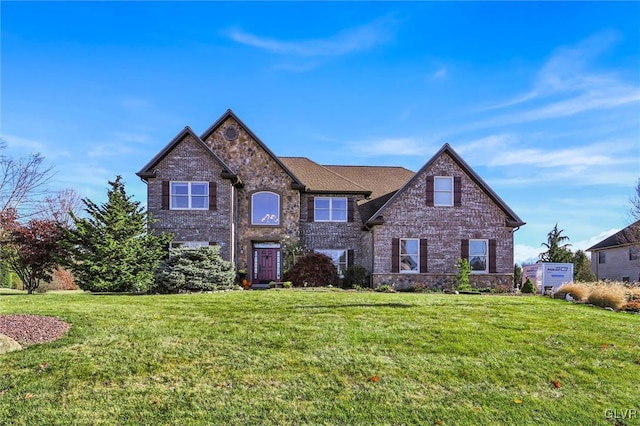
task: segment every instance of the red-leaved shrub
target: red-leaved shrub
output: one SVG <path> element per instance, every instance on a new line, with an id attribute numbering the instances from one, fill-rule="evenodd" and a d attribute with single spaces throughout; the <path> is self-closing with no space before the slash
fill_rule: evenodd
<path id="1" fill-rule="evenodd" d="M 336 287 L 339 283 L 339 279 L 336 268 L 331 258 L 323 254 L 317 253 L 309 253 L 301 257 L 285 275 L 285 281 L 291 281 L 295 287 L 318 287 L 331 285 Z"/>

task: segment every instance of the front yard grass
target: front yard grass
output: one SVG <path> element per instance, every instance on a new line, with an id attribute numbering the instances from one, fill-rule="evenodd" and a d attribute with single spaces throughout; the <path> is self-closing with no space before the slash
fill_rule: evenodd
<path id="1" fill-rule="evenodd" d="M 640 410 L 640 315 L 618 313 L 541 297 L 477 296 L 429 294 L 393 294 L 322 291 L 276 290 L 187 295 L 145 296 L 72 294 L 0 295 L 0 314 L 24 313 L 57 316 L 73 325 L 68 335 L 57 341 L 0 356 L 0 424 L 23 425 L 56 424 L 108 425 L 167 424 L 183 425 L 202 424 L 246 425 L 251 424 L 439 424 L 443 425 L 518 424 L 639 424 Z"/>

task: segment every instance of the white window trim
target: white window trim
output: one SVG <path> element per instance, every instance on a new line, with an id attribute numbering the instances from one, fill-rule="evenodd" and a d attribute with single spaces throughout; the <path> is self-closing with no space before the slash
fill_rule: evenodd
<path id="1" fill-rule="evenodd" d="M 349 211 L 349 201 L 347 197 L 314 197 L 314 222 L 341 222 L 343 223 L 348 221 Z M 329 200 L 329 220 L 317 219 L 317 214 L 316 214 L 318 210 L 317 203 L 318 200 Z M 334 200 L 344 200 L 346 208 L 345 209 L 345 219 L 333 219 L 333 213 L 334 209 L 333 204 Z M 326 210 L 325 208 L 320 210 Z"/>
<path id="2" fill-rule="evenodd" d="M 434 176 L 434 206 L 439 207 L 450 207 L 454 205 L 454 193 L 455 189 L 454 186 L 455 184 L 453 176 Z M 444 191 L 436 189 L 436 181 L 440 179 L 447 179 L 451 181 L 451 190 Z M 438 193 L 446 193 L 450 195 L 449 201 L 450 202 L 446 204 L 442 203 L 438 203 L 436 195 Z"/>
<path id="3" fill-rule="evenodd" d="M 169 186 L 169 190 L 170 210 L 209 210 L 209 182 L 203 181 L 170 181 Z M 186 196 L 188 200 L 188 207 L 174 207 L 173 204 L 173 184 L 187 184 L 188 190 L 186 195 L 181 194 L 177 195 L 182 197 Z M 205 207 L 192 207 L 192 198 L 193 196 L 191 188 L 192 188 L 192 184 L 203 184 L 206 189 L 206 195 L 194 195 L 197 197 L 206 198 Z"/>
<path id="4" fill-rule="evenodd" d="M 400 238 L 399 241 L 398 253 L 399 257 L 399 273 L 406 274 L 416 274 L 420 273 L 420 238 Z M 406 253 L 412 256 L 416 262 L 416 270 L 408 270 L 402 269 L 402 260 L 403 256 L 402 249 L 402 241 L 417 241 L 417 252 L 414 257 L 412 253 Z"/>
<path id="5" fill-rule="evenodd" d="M 258 191 L 251 194 L 251 208 L 250 217 L 251 225 L 256 226 L 263 226 L 267 227 L 272 226 L 280 226 L 281 224 L 280 218 L 281 202 L 281 196 L 276 192 L 270 191 L 264 190 L 266 191 Z M 254 209 L 255 205 L 254 201 L 254 197 L 260 194 L 271 194 L 277 196 L 277 223 L 270 223 L 254 222 Z"/>
<path id="6" fill-rule="evenodd" d="M 471 252 L 471 245 L 473 241 L 480 241 L 484 242 L 486 247 L 485 264 L 485 269 L 483 270 L 471 270 L 472 275 L 473 274 L 487 274 L 489 271 L 489 263 L 490 259 L 489 258 L 490 254 L 489 249 L 489 240 L 487 239 L 469 239 L 469 264 L 471 264 L 472 253 Z"/>

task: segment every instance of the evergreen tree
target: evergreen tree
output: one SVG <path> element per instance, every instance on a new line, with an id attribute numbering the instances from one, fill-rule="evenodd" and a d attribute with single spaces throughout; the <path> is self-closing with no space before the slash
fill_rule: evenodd
<path id="1" fill-rule="evenodd" d="M 562 263 L 572 263 L 573 255 L 569 248 L 571 244 L 565 242 L 569 241 L 569 237 L 561 234 L 565 231 L 560 229 L 559 231 L 557 222 L 553 229 L 548 233 L 548 238 L 547 243 L 542 243 L 548 250 L 539 255 L 541 261 L 545 262 Z"/>
<path id="2" fill-rule="evenodd" d="M 522 267 L 516 263 L 515 265 L 514 263 L 514 288 L 520 288 L 520 287 L 522 283 Z"/>
<path id="3" fill-rule="evenodd" d="M 574 280 L 582 282 L 592 282 L 597 280 L 591 269 L 590 261 L 586 254 L 583 250 L 577 250 L 573 257 L 574 269 Z"/>
<path id="4" fill-rule="evenodd" d="M 171 237 L 166 234 L 156 236 L 147 231 L 147 226 L 150 220 L 148 213 L 127 195 L 121 177 L 117 176 L 116 181 L 109 181 L 108 202 L 99 206 L 87 198 L 82 200 L 87 217 L 82 219 L 71 213 L 75 226 L 71 229 L 62 229 L 63 237 L 63 246 L 66 250 L 64 262 L 74 274 L 77 283 L 82 290 L 125 292 L 146 290 L 153 283 L 155 270 L 166 253 L 165 248 Z"/>

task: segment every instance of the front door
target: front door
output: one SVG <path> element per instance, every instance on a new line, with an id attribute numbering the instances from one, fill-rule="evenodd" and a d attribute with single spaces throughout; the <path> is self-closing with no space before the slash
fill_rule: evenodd
<path id="1" fill-rule="evenodd" d="M 280 248 L 254 248 L 254 272 L 253 283 L 268 283 L 272 281 L 280 281 L 280 276 L 279 270 L 280 262 Z"/>

